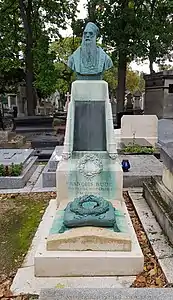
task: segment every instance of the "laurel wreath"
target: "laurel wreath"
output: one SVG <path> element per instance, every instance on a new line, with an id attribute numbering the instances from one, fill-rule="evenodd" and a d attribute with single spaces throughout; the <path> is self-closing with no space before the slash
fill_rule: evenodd
<path id="1" fill-rule="evenodd" d="M 102 162 L 96 155 L 92 154 L 87 154 L 85 155 L 79 160 L 78 167 L 79 172 L 83 174 L 84 176 L 89 177 L 93 177 L 98 174 L 103 170 L 103 166 Z M 95 169 L 94 169 L 90 171 L 86 170 L 85 167 L 87 162 L 93 162 L 95 166 Z"/>
<path id="2" fill-rule="evenodd" d="M 70 210 L 76 214 L 84 216 L 93 215 L 99 215 L 107 212 L 109 208 L 109 202 L 101 197 L 100 196 L 92 195 L 85 195 L 78 198 L 75 198 L 73 202 L 70 205 Z M 85 203 L 91 203 L 89 202 L 95 203 L 94 207 L 90 208 L 87 208 L 82 205 Z"/>

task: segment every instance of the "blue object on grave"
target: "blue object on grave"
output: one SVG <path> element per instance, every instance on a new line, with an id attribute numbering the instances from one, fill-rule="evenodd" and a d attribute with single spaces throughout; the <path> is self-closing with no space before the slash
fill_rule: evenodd
<path id="1" fill-rule="evenodd" d="M 124 160 L 126 159 L 122 160 L 122 166 L 123 172 L 128 172 L 130 168 L 130 165 L 129 160 Z"/>
<path id="2" fill-rule="evenodd" d="M 67 228 L 71 228 L 89 226 L 103 227 L 112 228 L 116 232 L 120 232 L 120 231 L 116 223 L 115 210 L 111 202 L 106 200 L 99 196 L 93 195 L 85 195 L 78 198 L 75 198 L 74 201 L 70 202 L 67 206 L 65 210 L 64 216 L 63 225 L 59 232 L 59 233 L 63 233 Z"/>

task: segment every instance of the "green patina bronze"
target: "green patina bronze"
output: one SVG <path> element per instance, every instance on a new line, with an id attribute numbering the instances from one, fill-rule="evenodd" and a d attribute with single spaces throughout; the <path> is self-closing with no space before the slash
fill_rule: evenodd
<path id="1" fill-rule="evenodd" d="M 99 33 L 99 29 L 98 28 L 94 23 L 90 22 L 88 22 L 84 30 L 81 46 L 70 56 L 68 61 L 68 65 L 77 75 L 77 79 L 80 80 L 98 80 L 102 79 L 102 75 L 105 70 L 107 70 L 113 66 L 113 64 L 111 58 L 106 54 L 102 48 L 96 45 L 96 39 Z"/>
<path id="2" fill-rule="evenodd" d="M 87 226 L 104 227 L 112 228 L 116 232 L 120 232 L 116 222 L 116 218 L 115 209 L 112 205 L 112 203 L 106 200 L 99 196 L 93 195 L 85 195 L 78 198 L 75 198 L 73 202 L 68 203 L 68 204 L 65 210 L 63 222 L 63 225 L 59 231 L 59 233 L 63 233 L 64 232 L 68 229 L 70 228 Z"/>

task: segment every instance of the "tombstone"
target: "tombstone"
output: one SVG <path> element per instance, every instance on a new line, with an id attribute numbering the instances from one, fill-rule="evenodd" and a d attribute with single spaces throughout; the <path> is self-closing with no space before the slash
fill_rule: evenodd
<path id="1" fill-rule="evenodd" d="M 169 70 L 171 71 L 164 71 L 147 75 L 144 76 L 145 82 L 145 92 L 144 109 L 144 113 L 147 115 L 151 114 L 152 115 L 156 115 L 160 120 L 161 118 L 172 119 L 173 117 L 173 71 Z"/>
<path id="2" fill-rule="evenodd" d="M 84 81 L 78 80 L 72 83 L 71 99 L 68 110 L 67 123 L 63 153 L 56 172 L 57 188 L 57 210 L 54 214 L 54 219 L 45 242 L 40 244 L 35 255 L 35 271 L 36 277 L 49 276 L 85 276 L 93 275 L 98 276 L 109 274 L 120 275 L 135 274 L 142 270 L 143 266 L 143 257 L 138 246 L 133 254 L 133 243 L 137 242 L 134 232 L 132 240 L 132 233 L 125 216 L 127 212 L 122 196 L 123 180 L 123 175 L 120 163 L 117 159 L 116 141 L 114 139 L 114 133 L 111 106 L 108 93 L 108 84 L 103 80 L 96 81 L 88 80 Z M 101 216 L 101 218 L 87 215 L 76 217 L 71 206 L 72 204 L 76 205 L 81 202 L 87 205 L 80 208 L 88 210 L 90 202 L 94 210 L 96 202 L 99 207 L 100 200 L 102 205 L 111 206 L 105 210 L 106 215 Z M 100 259 L 103 259 L 109 256 L 109 252 L 114 253 L 109 263 L 101 267 Z M 114 229 L 111 228 L 114 217 L 114 207 L 116 210 L 116 223 Z M 71 263 L 71 257 L 75 255 L 75 263 Z M 133 269 L 130 265 L 133 256 Z M 101 258 L 96 255 L 102 251 Z M 66 253 L 66 258 L 63 258 L 64 252 Z M 76 255 L 75 251 L 82 253 Z M 123 253 L 123 256 L 119 255 L 118 253 Z M 84 255 L 85 258 L 79 258 Z M 63 268 L 60 266 L 63 262 Z"/>
<path id="3" fill-rule="evenodd" d="M 154 115 L 128 115 L 124 115 L 121 120 L 121 141 L 126 145 L 136 139 L 143 139 L 147 141 L 154 147 L 155 147 L 158 141 L 158 118 Z"/>
<path id="4" fill-rule="evenodd" d="M 17 96 L 17 100 L 18 114 L 19 117 L 26 116 L 27 114 L 27 108 L 26 93 L 26 87 L 24 83 L 21 83 L 18 88 Z"/>
<path id="5" fill-rule="evenodd" d="M 65 113 L 66 112 L 68 111 L 68 107 L 70 100 L 70 96 L 71 96 L 69 92 L 67 92 L 66 96 L 65 94 L 66 98 L 66 101 L 64 109 Z"/>
<path id="6" fill-rule="evenodd" d="M 17 95 L 15 94 L 7 94 L 8 103 L 8 107 L 11 108 L 12 108 L 17 105 Z"/>
<path id="7" fill-rule="evenodd" d="M 75 64 L 79 73 L 76 78 L 80 79 L 73 82 L 71 90 L 71 99 L 68 106 L 68 110 L 64 146 L 62 156 L 56 171 L 57 201 L 57 210 L 51 211 L 51 219 L 53 215 L 48 235 L 44 238 L 44 242 L 39 245 L 35 254 L 35 277 L 87 276 L 128 275 L 135 275 L 143 270 L 143 256 L 132 225 L 122 196 L 123 186 L 123 174 L 121 164 L 117 157 L 117 145 L 114 134 L 112 111 L 109 96 L 108 83 L 102 80 L 102 74 L 105 68 L 109 69 L 112 65 L 111 60 L 104 51 L 100 49 L 95 53 L 96 57 L 100 50 L 101 60 L 92 69 L 86 58 L 80 64 L 80 47 L 70 58 L 69 65 L 72 69 Z M 88 35 L 92 31 L 95 37 L 97 30 L 96 24 L 88 23 Z"/>
<path id="8" fill-rule="evenodd" d="M 134 99 L 133 105 L 133 109 L 141 109 L 141 95 L 140 91 L 136 91 L 133 95 Z"/>
<path id="9" fill-rule="evenodd" d="M 127 97 L 126 107 L 126 111 L 130 111 L 133 110 L 133 95 L 131 93 L 127 93 L 129 94 L 125 97 Z"/>
<path id="10" fill-rule="evenodd" d="M 173 141 L 164 145 L 161 149 L 160 157 L 163 164 L 163 172 L 161 178 L 153 177 L 149 180 L 144 183 L 143 189 L 143 193 L 144 197 L 148 203 L 152 211 L 164 232 L 168 237 L 173 246 L 173 234 L 172 236 L 173 228 Z"/>
<path id="11" fill-rule="evenodd" d="M 173 142 L 173 120 L 171 119 L 160 119 L 158 122 L 158 141 L 161 146 L 163 146 L 168 143 L 171 142 Z"/>
<path id="12" fill-rule="evenodd" d="M 0 188 L 3 189 L 9 189 L 9 187 L 12 189 L 16 189 L 23 188 L 26 184 L 36 169 L 36 164 L 37 156 L 32 156 L 34 150 L 30 149 L 0 149 L 0 165 L 6 166 L 9 167 L 13 164 L 17 164 L 18 165 L 22 164 L 22 171 L 20 175 L 18 176 L 0 176 Z"/>

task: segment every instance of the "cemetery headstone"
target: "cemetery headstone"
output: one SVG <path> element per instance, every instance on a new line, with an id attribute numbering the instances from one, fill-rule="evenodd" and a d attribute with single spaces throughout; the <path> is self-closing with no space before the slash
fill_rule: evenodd
<path id="1" fill-rule="evenodd" d="M 9 167 L 13 165 L 22 165 L 22 172 L 19 176 L 14 175 L 10 175 L 10 174 L 5 176 L 1 174 L 0 179 L 0 188 L 3 189 L 7 189 L 11 188 L 12 189 L 16 189 L 23 188 L 35 170 L 37 168 L 36 167 L 35 163 L 37 159 L 36 155 L 34 158 L 32 155 L 34 150 L 30 149 L 0 149 L 0 160 L 1 170 L 2 172 L 2 167 L 4 168 Z"/>
<path id="2" fill-rule="evenodd" d="M 123 179 L 123 174 L 120 162 L 117 158 L 116 142 L 114 138 L 114 133 L 112 113 L 107 83 L 101 80 L 103 71 L 112 66 L 111 60 L 100 47 L 95 46 L 98 29 L 96 25 L 89 21 L 84 30 L 82 46 L 69 58 L 69 65 L 77 74 L 78 80 L 72 83 L 71 96 L 68 111 L 66 130 L 62 159 L 58 164 L 56 175 L 57 185 L 57 210 L 54 215 L 54 219 L 48 236 L 45 240 L 44 245 L 40 243 L 35 256 L 35 276 L 81 276 L 121 275 L 129 275 L 136 274 L 143 270 L 143 256 L 137 241 L 133 228 L 129 225 L 130 219 L 122 197 Z M 93 46 L 93 56 L 89 55 L 88 50 Z M 83 147 L 84 135 L 87 141 Z M 95 141 L 92 140 L 91 135 L 95 135 Z M 85 133 L 81 127 L 85 127 Z M 110 253 L 109 262 L 107 259 Z M 82 57 L 78 54 L 82 53 Z"/>
<path id="3" fill-rule="evenodd" d="M 126 111 L 128 111 L 131 110 L 129 111 L 133 110 L 133 96 L 130 92 L 127 96 Z"/>
<path id="4" fill-rule="evenodd" d="M 157 116 L 153 115 L 131 115 L 133 116 L 128 115 L 124 115 L 121 120 L 121 137 L 122 141 L 126 146 L 129 142 L 129 138 L 133 143 L 134 139 L 146 139 L 151 145 L 155 147 L 157 142 L 158 142 L 158 121 Z"/>
<path id="5" fill-rule="evenodd" d="M 145 94 L 144 113 L 147 115 L 156 115 L 160 120 L 161 118 L 172 119 L 173 117 L 173 71 L 161 71 L 163 72 L 154 73 L 149 75 L 145 75 L 144 77 L 145 81 Z"/>

